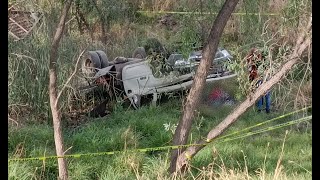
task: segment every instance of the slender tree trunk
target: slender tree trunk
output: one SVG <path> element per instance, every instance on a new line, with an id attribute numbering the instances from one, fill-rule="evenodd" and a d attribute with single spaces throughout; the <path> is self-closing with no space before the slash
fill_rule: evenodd
<path id="1" fill-rule="evenodd" d="M 97 11 L 100 16 L 98 17 L 100 17 L 101 33 L 101 42 L 102 40 L 103 44 L 106 44 L 106 32 L 105 27 L 106 23 L 105 25 L 106 21 L 104 15 L 99 8 L 97 3 L 96 0 L 92 0 L 93 3 Z"/>
<path id="2" fill-rule="evenodd" d="M 50 53 L 49 66 L 49 90 L 50 104 L 52 115 L 53 120 L 54 136 L 57 156 L 63 156 L 64 154 L 64 148 L 62 131 L 61 122 L 61 114 L 58 106 L 57 91 L 57 71 L 56 73 L 57 67 L 56 69 L 57 61 L 57 54 L 60 40 L 64 31 L 65 24 L 67 17 L 68 12 L 70 8 L 72 1 L 73 0 L 69 0 L 65 2 L 60 19 L 60 21 L 57 27 L 56 32 L 54 36 Z M 64 180 L 68 179 L 68 175 L 67 166 L 66 160 L 63 158 L 59 158 L 58 161 L 59 175 L 59 179 Z"/>
<path id="3" fill-rule="evenodd" d="M 79 30 L 81 36 L 84 32 L 84 28 L 83 28 L 81 19 L 79 3 L 76 3 L 75 6 L 75 14 L 78 26 L 78 30 Z"/>
<path id="4" fill-rule="evenodd" d="M 83 34 L 84 33 L 82 23 L 85 26 L 92 40 L 94 40 L 93 31 L 89 24 L 85 18 L 85 17 L 79 6 L 79 4 L 77 4 L 76 7 L 76 11 L 77 15 L 76 15 L 77 17 L 78 25 L 80 33 L 81 34 Z"/>
<path id="5" fill-rule="evenodd" d="M 201 29 L 201 47 L 204 43 L 205 39 L 205 35 L 204 24 L 203 25 L 204 21 L 201 20 L 199 23 L 200 23 Z M 200 0 L 200 16 L 202 19 L 203 15 L 203 0 Z"/>
<path id="6" fill-rule="evenodd" d="M 220 37 L 227 22 L 231 14 L 234 10 L 239 0 L 226 0 L 223 6 L 215 20 L 212 27 L 206 44 L 203 50 L 203 55 L 198 68 L 193 82 L 192 87 L 187 97 L 186 103 L 183 108 L 183 114 L 180 120 L 174 135 L 173 140 L 173 144 L 176 145 L 186 144 L 187 142 L 192 123 L 194 117 L 195 111 L 199 104 L 199 98 L 202 93 L 205 82 L 206 77 L 217 49 Z M 176 171 L 176 162 L 178 156 L 184 149 L 179 150 L 172 150 L 171 158 L 170 171 L 172 173 Z"/>
<path id="7" fill-rule="evenodd" d="M 309 23 L 307 27 L 300 35 L 297 40 L 296 45 L 292 54 L 288 57 L 289 61 L 284 64 L 278 73 L 277 73 L 268 81 L 262 84 L 257 90 L 251 97 L 247 97 L 247 99 L 242 103 L 230 114 L 220 123 L 207 134 L 207 141 L 201 140 L 198 141 L 197 144 L 204 144 L 209 141 L 211 141 L 216 138 L 220 135 L 237 120 L 237 118 L 245 112 L 263 95 L 282 79 L 287 72 L 290 71 L 294 64 L 296 64 L 299 58 L 307 47 L 310 46 L 311 40 L 311 16 Z M 187 157 L 192 157 L 205 146 L 195 146 L 187 148 L 178 158 L 177 161 L 177 169 L 181 169 L 186 165 L 188 160 Z"/>

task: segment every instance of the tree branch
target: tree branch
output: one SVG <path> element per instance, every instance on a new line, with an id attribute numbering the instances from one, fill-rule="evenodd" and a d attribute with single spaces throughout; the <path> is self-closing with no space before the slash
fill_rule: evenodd
<path id="1" fill-rule="evenodd" d="M 248 98 L 242 103 L 230 114 L 226 118 L 207 134 L 207 140 L 200 140 L 195 144 L 204 144 L 211 141 L 216 138 L 220 135 L 237 120 L 238 117 L 248 110 L 248 108 L 252 106 L 256 101 L 282 79 L 287 72 L 291 69 L 294 64 L 296 64 L 299 58 L 307 47 L 309 47 L 311 43 L 311 39 L 309 35 L 311 34 L 312 19 L 312 15 L 311 15 L 306 31 L 301 32 L 298 38 L 292 54 L 288 56 L 289 61 L 284 64 L 279 72 L 274 75 L 270 80 L 260 85 L 256 92 L 249 98 Z M 202 146 L 195 146 L 187 148 L 178 158 L 177 163 L 177 169 L 180 169 L 188 163 L 187 157 L 192 157 L 206 145 Z"/>
<path id="2" fill-rule="evenodd" d="M 75 67 L 74 71 L 70 76 L 62 88 L 58 94 L 55 106 L 57 106 L 57 104 L 62 93 L 67 86 L 67 85 L 71 80 L 75 74 L 76 74 L 78 69 L 78 65 L 82 56 L 86 50 L 88 48 L 85 48 L 80 54 L 78 57 Z"/>
<path id="3" fill-rule="evenodd" d="M 226 0 L 222 8 L 216 18 L 213 24 L 207 41 L 203 49 L 203 55 L 201 59 L 200 63 L 197 69 L 195 77 L 191 88 L 186 100 L 185 104 L 183 108 L 183 114 L 176 129 L 173 139 L 173 144 L 176 145 L 186 144 L 188 138 L 192 123 L 195 113 L 195 111 L 199 104 L 199 98 L 203 90 L 206 79 L 209 69 L 212 64 L 212 59 L 214 59 L 214 56 L 218 47 L 219 40 L 221 36 L 225 26 L 231 14 L 234 10 L 239 0 Z M 170 169 L 171 174 L 177 170 L 176 166 L 177 156 L 185 149 L 180 149 L 178 150 L 172 150 L 171 157 Z"/>

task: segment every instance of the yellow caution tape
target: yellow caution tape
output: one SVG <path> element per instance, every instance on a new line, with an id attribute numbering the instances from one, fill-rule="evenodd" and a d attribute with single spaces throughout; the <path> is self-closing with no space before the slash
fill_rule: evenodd
<path id="1" fill-rule="evenodd" d="M 277 117 L 271 119 L 254 125 L 243 129 L 239 131 L 237 131 L 215 139 L 216 140 L 221 139 L 232 136 L 232 135 L 239 134 L 241 132 L 243 132 L 256 127 L 269 123 L 273 121 L 275 121 L 291 115 L 299 112 L 302 111 L 312 108 L 312 106 L 307 106 L 309 107 L 302 108 L 302 109 L 291 112 Z M 206 142 L 210 142 L 212 140 L 208 139 L 207 138 Z"/>
<path id="2" fill-rule="evenodd" d="M 312 116 L 308 116 L 303 118 L 302 118 L 295 120 L 294 120 L 284 123 L 272 126 L 258 130 L 246 133 L 242 135 L 234 137 L 225 138 L 217 142 L 227 142 L 233 140 L 242 138 L 254 135 L 265 132 L 273 130 L 287 126 L 295 124 L 312 119 Z"/>
<path id="3" fill-rule="evenodd" d="M 133 149 L 121 151 L 100 152 L 94 153 L 73 154 L 61 156 L 46 156 L 40 157 L 20 158 L 14 158 L 8 159 L 9 162 L 16 161 L 24 161 L 37 160 L 41 160 L 43 161 L 47 159 L 68 158 L 77 158 L 89 156 L 96 156 L 111 155 L 119 153 L 130 152 L 148 152 L 152 151 L 169 150 L 185 148 L 193 146 L 205 146 L 209 144 L 207 143 L 203 143 L 205 144 L 195 144 L 179 145 L 171 146 L 155 147 L 151 148 Z M 313 117 L 312 116 L 308 116 L 303 118 L 302 118 L 273 126 L 255 131 L 246 133 L 242 135 L 234 137 L 224 138 L 225 139 L 214 141 L 217 142 L 225 142 L 237 139 L 246 137 L 265 132 L 269 131 L 283 127 L 298 123 L 309 120 Z M 186 154 L 187 158 L 191 158 L 192 157 L 187 155 L 189 154 Z"/>
<path id="4" fill-rule="evenodd" d="M 219 14 L 216 12 L 190 12 L 168 11 L 136 11 L 139 13 L 148 14 L 146 15 L 151 14 L 191 14 L 206 15 L 210 15 Z M 240 12 L 231 13 L 234 15 L 251 15 L 268 16 L 278 16 L 281 14 L 275 13 L 246 13 Z"/>

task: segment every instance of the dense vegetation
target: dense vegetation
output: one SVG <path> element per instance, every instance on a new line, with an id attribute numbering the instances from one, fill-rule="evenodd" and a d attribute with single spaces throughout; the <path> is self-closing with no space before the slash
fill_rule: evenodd
<path id="1" fill-rule="evenodd" d="M 118 56 L 130 57 L 135 48 L 144 44 L 148 38 L 156 38 L 170 50 L 180 52 L 187 56 L 190 51 L 203 44 L 216 14 L 205 14 L 219 11 L 223 1 L 192 0 L 162 1 L 137 0 L 128 2 L 123 0 L 98 1 L 99 12 L 90 1 L 77 0 L 72 7 L 67 28 L 59 49 L 58 80 L 60 89 L 73 71 L 78 56 L 83 49 L 94 50 L 99 49 L 106 52 L 110 60 Z M 41 21 L 29 36 L 22 40 L 16 41 L 9 37 L 8 52 L 9 74 L 8 157 L 31 157 L 55 155 L 52 124 L 48 95 L 48 68 L 49 50 L 62 5 L 60 1 L 56 3 L 49 1 L 16 1 L 11 2 L 28 10 L 36 10 L 42 13 Z M 213 88 L 221 87 L 240 102 L 246 94 L 247 85 L 240 79 L 245 76 L 241 67 L 241 61 L 252 46 L 259 46 L 273 52 L 274 62 L 280 64 L 284 61 L 283 56 L 289 53 L 298 29 L 302 28 L 300 22 L 305 20 L 311 6 L 311 1 L 305 0 L 264 0 L 260 1 L 244 0 L 238 4 L 236 11 L 241 13 L 232 15 L 225 29 L 220 45 L 230 50 L 236 60 L 234 67 L 239 74 L 238 79 L 232 79 L 208 85 L 203 96 L 204 102 L 194 123 L 190 139 L 190 143 L 204 135 L 230 112 L 234 106 L 220 107 L 213 107 L 206 104 L 205 100 Z M 222 179 L 246 179 L 250 176 L 255 179 L 271 179 L 278 174 L 280 179 L 311 179 L 311 123 L 304 123 L 229 142 L 213 144 L 201 151 L 192 161 L 191 171 L 187 173 L 185 178 L 196 179 L 215 177 Z M 96 119 L 82 118 L 70 118 L 70 100 L 73 90 L 70 86 L 61 96 L 64 127 L 65 144 L 69 154 L 119 150 L 170 145 L 172 138 L 171 130 L 166 129 L 164 124 L 172 126 L 177 123 L 181 114 L 182 97 L 169 95 L 156 107 L 144 106 L 138 110 L 124 108 L 121 101 L 115 105 L 112 115 Z M 170 179 L 167 172 L 169 160 L 168 151 L 143 153 L 126 153 L 114 155 L 68 159 L 70 179 Z M 273 114 L 256 113 L 255 108 L 246 113 L 228 130 L 227 134 L 301 108 L 311 104 L 311 51 L 294 68 L 282 82 L 274 88 L 272 98 Z M 53 160 L 37 161 L 9 162 L 9 179 L 57 179 L 57 161 Z M 187 14 L 157 14 L 137 11 L 177 11 L 190 12 Z M 90 28 L 78 23 L 79 9 L 83 14 Z M 283 122 L 307 115 L 308 111 L 280 120 Z M 282 151 L 282 142 L 284 142 L 283 157 L 279 158 Z M 285 129 L 289 131 L 285 141 Z M 105 33 L 103 36 L 101 24 L 103 25 Z M 281 166 L 276 166 L 280 158 Z M 259 13 L 253 15 L 249 12 Z"/>

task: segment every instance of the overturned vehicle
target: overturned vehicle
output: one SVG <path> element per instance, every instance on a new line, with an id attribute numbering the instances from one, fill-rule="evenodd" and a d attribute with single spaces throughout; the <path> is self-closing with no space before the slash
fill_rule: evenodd
<path id="1" fill-rule="evenodd" d="M 170 54 L 168 58 L 164 58 L 158 55 L 147 55 L 143 47 L 138 47 L 130 58 L 120 57 L 116 57 L 113 61 L 109 61 L 105 52 L 101 51 L 89 51 L 83 60 L 82 65 L 82 74 L 86 77 L 87 85 L 77 88 L 81 93 L 87 95 L 97 91 L 102 92 L 104 101 L 91 110 L 91 116 L 103 116 L 108 101 L 117 99 L 127 100 L 127 102 L 135 108 L 139 108 L 141 105 L 141 99 L 147 96 L 151 97 L 153 105 L 156 103 L 158 98 L 161 93 L 178 91 L 179 90 L 186 90 L 191 87 L 196 70 L 202 57 L 202 51 L 192 51 L 187 59 L 183 58 L 183 55 L 178 53 Z M 227 66 L 228 62 L 232 61 L 232 57 L 226 49 L 218 48 L 214 59 L 206 80 L 206 82 L 216 81 L 236 76 L 236 74 L 229 70 Z M 98 108 L 100 112 L 96 112 Z"/>

